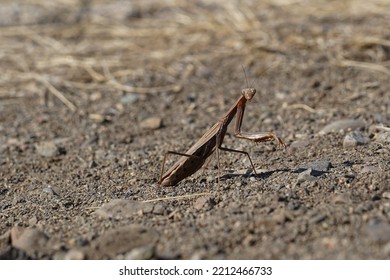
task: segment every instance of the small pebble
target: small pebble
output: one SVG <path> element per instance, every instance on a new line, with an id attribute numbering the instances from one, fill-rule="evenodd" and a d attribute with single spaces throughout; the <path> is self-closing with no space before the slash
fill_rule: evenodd
<path id="1" fill-rule="evenodd" d="M 369 138 L 359 131 L 353 131 L 355 132 L 351 132 L 346 135 L 343 142 L 343 147 L 346 148 L 357 147 L 355 146 L 367 144 L 369 142 Z"/>
<path id="2" fill-rule="evenodd" d="M 206 249 L 200 249 L 198 250 L 193 253 L 192 254 L 189 259 L 192 260 L 201 260 L 205 258 L 206 255 L 207 257 L 207 253 Z"/>
<path id="3" fill-rule="evenodd" d="M 64 259 L 67 260 L 81 260 L 85 259 L 85 253 L 77 249 L 71 249 L 65 254 Z"/>
<path id="4" fill-rule="evenodd" d="M 41 192 L 46 193 L 50 195 L 54 195 L 54 192 L 52 188 L 50 187 L 46 187 L 41 190 L 43 191 Z"/>
<path id="5" fill-rule="evenodd" d="M 136 225 L 127 225 L 129 226 L 117 227 L 107 231 L 97 238 L 92 241 L 90 246 L 86 252 L 88 258 L 98 259 L 107 258 L 114 258 L 120 254 L 124 254 L 130 252 L 136 248 L 147 246 L 153 246 L 157 240 L 159 235 L 154 229 L 140 226 Z"/>
<path id="6" fill-rule="evenodd" d="M 160 203 L 155 205 L 153 210 L 153 214 L 159 215 L 163 215 L 165 210 L 165 208 L 164 204 Z"/>
<path id="7" fill-rule="evenodd" d="M 88 117 L 91 120 L 99 123 L 103 123 L 105 120 L 105 116 L 103 114 L 91 113 L 93 114 L 89 114 Z"/>
<path id="8" fill-rule="evenodd" d="M 366 165 L 368 166 L 364 166 L 360 171 L 360 173 L 374 173 L 378 171 L 380 169 L 376 166 Z"/>
<path id="9" fill-rule="evenodd" d="M 157 117 L 152 117 L 144 120 L 140 123 L 140 127 L 143 129 L 154 130 L 158 129 L 162 127 L 162 119 Z"/>
<path id="10" fill-rule="evenodd" d="M 299 209 L 299 208 L 301 204 L 301 203 L 298 199 L 294 199 L 288 202 L 290 203 L 287 204 L 287 208 L 290 210 L 295 210 Z"/>
<path id="11" fill-rule="evenodd" d="M 292 151 L 304 150 L 305 149 L 310 145 L 310 142 L 307 140 L 298 140 L 293 142 L 289 145 L 289 149 Z"/>
<path id="12" fill-rule="evenodd" d="M 213 198 L 209 196 L 203 196 L 199 198 L 194 202 L 193 207 L 197 210 L 205 209 L 206 210 L 210 210 L 215 204 L 215 202 Z"/>
<path id="13" fill-rule="evenodd" d="M 32 226 L 36 225 L 38 221 L 37 217 L 35 216 L 34 216 L 28 220 L 29 225 Z"/>
<path id="14" fill-rule="evenodd" d="M 35 146 L 35 148 L 38 154 L 45 157 L 54 157 L 60 154 L 59 149 L 53 142 L 47 141 L 45 142 L 37 143 Z"/>
<path id="15" fill-rule="evenodd" d="M 154 247 L 149 245 L 145 245 L 147 246 L 144 246 L 132 249 L 131 251 L 125 254 L 124 259 L 127 260 L 147 260 L 152 258 L 154 253 Z"/>
<path id="16" fill-rule="evenodd" d="M 390 241 L 390 226 L 388 222 L 381 221 L 377 219 L 372 219 L 370 220 L 369 220 L 365 228 L 366 233 L 368 237 L 371 241 L 382 243 L 385 243 Z"/>
<path id="17" fill-rule="evenodd" d="M 88 166 L 89 168 L 93 168 L 97 167 L 97 163 L 93 160 L 89 162 Z"/>
<path id="18" fill-rule="evenodd" d="M 102 93 L 100 92 L 94 92 L 89 95 L 89 100 L 92 101 L 97 101 L 101 99 L 102 97 Z"/>
<path id="19" fill-rule="evenodd" d="M 31 228 L 26 228 L 26 229 L 18 227 L 11 229 L 11 235 L 12 245 L 16 248 L 20 249 L 24 251 L 31 256 L 40 251 L 44 251 L 45 248 L 48 242 L 48 237 L 42 232 L 37 229 Z"/>
<path id="20" fill-rule="evenodd" d="M 316 180 L 316 177 L 315 177 L 311 175 L 312 171 L 312 169 L 308 169 L 304 171 L 299 174 L 297 180 L 299 182 L 312 181 Z"/>
<path id="21" fill-rule="evenodd" d="M 344 175 L 344 177 L 348 179 L 352 179 L 356 178 L 356 177 L 355 173 L 351 172 L 346 172 Z"/>
<path id="22" fill-rule="evenodd" d="M 325 214 L 321 214 L 321 213 L 317 215 L 316 215 L 309 220 L 309 223 L 313 224 L 317 224 L 323 222 L 327 217 L 327 215 Z"/>
<path id="23" fill-rule="evenodd" d="M 135 102 L 139 99 L 139 95 L 137 94 L 131 93 L 126 95 L 122 97 L 121 96 L 120 102 L 123 104 L 131 104 Z"/>
<path id="24" fill-rule="evenodd" d="M 390 144 L 390 131 L 386 131 L 381 133 L 376 136 L 376 141 L 383 144 Z"/>
<path id="25" fill-rule="evenodd" d="M 390 192 L 384 192 L 382 195 L 383 198 L 390 199 Z"/>
<path id="26" fill-rule="evenodd" d="M 338 196 L 337 194 L 333 200 L 334 204 L 346 204 L 350 202 L 350 198 L 348 194 L 338 194 Z"/>

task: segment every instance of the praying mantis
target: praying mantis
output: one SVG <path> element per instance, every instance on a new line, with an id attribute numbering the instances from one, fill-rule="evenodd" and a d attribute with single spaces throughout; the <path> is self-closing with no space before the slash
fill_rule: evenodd
<path id="1" fill-rule="evenodd" d="M 245 109 L 247 101 L 251 101 L 256 92 L 256 89 L 248 86 L 247 88 L 242 89 L 240 97 L 224 116 L 217 122 L 187 151 L 183 153 L 172 151 L 166 152 L 163 160 L 160 177 L 158 183 L 160 187 L 170 186 L 174 186 L 187 177 L 191 176 L 203 166 L 208 158 L 215 152 L 217 156 L 218 174 L 220 169 L 220 165 L 219 161 L 220 151 L 225 151 L 243 154 L 247 156 L 255 174 L 257 174 L 251 158 L 248 152 L 224 147 L 222 145 L 228 127 L 235 115 L 236 118 L 234 137 L 255 142 L 263 142 L 275 140 L 278 146 L 282 146 L 286 149 L 286 144 L 278 137 L 274 134 L 266 132 L 250 133 L 241 132 L 241 128 Z M 169 154 L 174 154 L 182 157 L 166 171 L 164 172 L 166 160 Z"/>

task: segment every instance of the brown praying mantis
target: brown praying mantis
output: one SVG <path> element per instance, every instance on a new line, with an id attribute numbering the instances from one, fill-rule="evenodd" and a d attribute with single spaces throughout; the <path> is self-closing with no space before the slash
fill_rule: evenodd
<path id="1" fill-rule="evenodd" d="M 225 136 L 228 127 L 235 115 L 236 115 L 236 120 L 234 136 L 238 138 L 244 139 L 255 142 L 263 142 L 272 140 L 276 141 L 278 146 L 282 146 L 286 149 L 286 144 L 278 137 L 274 134 L 266 132 L 250 133 L 241 132 L 241 127 L 246 106 L 246 102 L 251 100 L 254 96 L 256 92 L 256 88 L 249 87 L 241 90 L 241 96 L 225 115 L 206 132 L 189 150 L 184 153 L 169 151 L 165 154 L 161 170 L 160 178 L 158 183 L 161 187 L 168 186 L 174 186 L 182 180 L 198 171 L 205 163 L 206 159 L 216 152 L 217 157 L 218 173 L 220 169 L 219 156 L 220 150 L 225 151 L 239 153 L 246 155 L 248 158 L 255 174 L 257 174 L 251 158 L 248 153 L 249 152 L 222 147 L 223 140 Z M 165 165 L 168 154 L 174 154 L 182 157 L 164 173 Z"/>

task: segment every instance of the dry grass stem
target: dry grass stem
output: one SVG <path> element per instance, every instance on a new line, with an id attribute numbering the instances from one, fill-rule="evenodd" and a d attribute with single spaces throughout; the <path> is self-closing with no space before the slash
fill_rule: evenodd
<path id="1" fill-rule="evenodd" d="M 162 86 L 154 87 L 135 87 L 131 86 L 123 85 L 118 82 L 114 80 L 108 80 L 107 84 L 112 86 L 118 90 L 124 91 L 127 92 L 143 94 L 150 93 L 171 92 L 172 92 L 176 93 L 181 91 L 182 90 L 182 86 L 178 84 Z"/>
<path id="2" fill-rule="evenodd" d="M 350 60 L 344 60 L 346 59 L 339 61 L 337 64 L 342 67 L 355 67 L 368 70 L 380 72 L 385 74 L 390 75 L 390 70 L 383 66 L 382 65 L 373 63 L 356 61 Z"/>
<path id="3" fill-rule="evenodd" d="M 296 109 L 303 109 L 311 113 L 317 113 L 321 111 L 322 110 L 317 110 L 305 104 L 290 104 L 292 105 L 287 105 L 287 108 Z"/>
<path id="4" fill-rule="evenodd" d="M 211 194 L 206 192 L 204 193 L 197 193 L 188 195 L 184 195 L 171 197 L 167 197 L 159 198 L 149 200 L 141 201 L 145 203 L 151 202 L 164 201 L 176 200 L 189 199 L 191 199 L 200 196 L 210 195 Z"/>
<path id="5" fill-rule="evenodd" d="M 375 125 L 374 127 L 379 130 L 388 131 L 390 131 L 390 127 L 386 127 L 383 125 Z"/>
<path id="6" fill-rule="evenodd" d="M 75 112 L 77 108 L 77 107 L 71 102 L 58 90 L 45 78 L 41 76 L 36 74 L 32 74 L 31 77 L 40 82 L 48 89 L 50 93 L 51 93 L 55 96 L 61 101 L 73 112 Z"/>

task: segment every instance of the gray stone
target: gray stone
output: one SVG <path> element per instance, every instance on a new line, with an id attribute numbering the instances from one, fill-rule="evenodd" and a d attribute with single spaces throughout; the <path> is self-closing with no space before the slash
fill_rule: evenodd
<path id="1" fill-rule="evenodd" d="M 33 256 L 38 252 L 42 252 L 46 251 L 46 246 L 49 240 L 47 236 L 42 232 L 37 229 L 33 228 L 25 228 L 15 227 L 11 229 L 11 234 L 12 246 L 19 249 L 25 251 L 28 255 Z"/>
<path id="2" fill-rule="evenodd" d="M 208 210 L 212 209 L 212 208 L 215 204 L 215 203 L 214 199 L 210 196 L 203 196 L 199 198 L 194 202 L 193 207 L 197 210 L 202 210 L 200 209 Z"/>
<path id="3" fill-rule="evenodd" d="M 158 238 L 158 234 L 155 230 L 136 225 L 129 225 L 131 226 L 126 226 L 107 231 L 102 235 L 93 241 L 90 246 L 86 251 L 87 256 L 92 259 L 113 258 L 120 254 L 124 254 L 130 252 L 136 248 L 147 246 L 154 246 L 154 245 Z"/>
<path id="4" fill-rule="evenodd" d="M 297 181 L 301 183 L 307 181 L 315 181 L 317 178 L 314 176 L 312 176 L 312 169 L 308 169 L 302 172 L 298 175 Z"/>
<path id="5" fill-rule="evenodd" d="M 44 141 L 46 142 L 37 143 L 35 146 L 35 148 L 38 154 L 44 157 L 54 157 L 60 154 L 59 148 L 57 146 L 54 142 L 48 141 Z"/>
<path id="6" fill-rule="evenodd" d="M 298 140 L 293 142 L 289 145 L 289 149 L 292 151 L 297 151 L 307 149 L 307 148 L 310 144 L 310 141 L 308 140 Z"/>
<path id="7" fill-rule="evenodd" d="M 149 207 L 148 203 L 141 202 L 122 199 L 114 199 L 101 207 L 95 211 L 96 215 L 102 218 L 108 218 L 119 219 L 128 218 L 138 214 L 145 209 L 147 210 Z"/>
<path id="8" fill-rule="evenodd" d="M 325 172 L 329 171 L 332 166 L 331 162 L 324 160 L 320 160 L 316 161 L 310 162 L 299 168 L 304 170 L 311 169 L 314 171 Z"/>
<path id="9" fill-rule="evenodd" d="M 369 220 L 365 228 L 365 231 L 369 239 L 374 242 L 382 243 L 386 243 L 390 241 L 390 226 L 388 222 L 386 222 L 376 219 L 372 219 L 370 220 Z"/>
<path id="10" fill-rule="evenodd" d="M 377 166 L 367 165 L 363 167 L 360 171 L 360 173 L 374 173 L 379 171 L 379 168 Z"/>
<path id="11" fill-rule="evenodd" d="M 390 131 L 386 131 L 381 133 L 376 136 L 376 141 L 383 144 L 390 144 Z"/>
<path id="12" fill-rule="evenodd" d="M 153 210 L 153 214 L 159 215 L 163 215 L 165 211 L 165 205 L 163 203 L 159 203 L 155 205 Z"/>
<path id="13" fill-rule="evenodd" d="M 131 104 L 135 102 L 139 99 L 139 94 L 130 93 L 126 95 L 122 97 L 121 96 L 120 102 L 123 104 Z"/>
<path id="14" fill-rule="evenodd" d="M 331 123 L 325 126 L 319 133 L 320 135 L 324 135 L 328 133 L 336 132 L 340 132 L 353 131 L 360 128 L 364 128 L 366 126 L 366 122 L 362 120 L 348 119 L 341 119 L 343 120 L 338 120 Z"/>
<path id="15" fill-rule="evenodd" d="M 353 131 L 355 132 L 351 132 L 346 135 L 343 142 L 343 147 L 346 148 L 355 147 L 359 145 L 363 145 L 368 143 L 369 142 L 369 138 L 361 132 L 359 131 Z"/>

